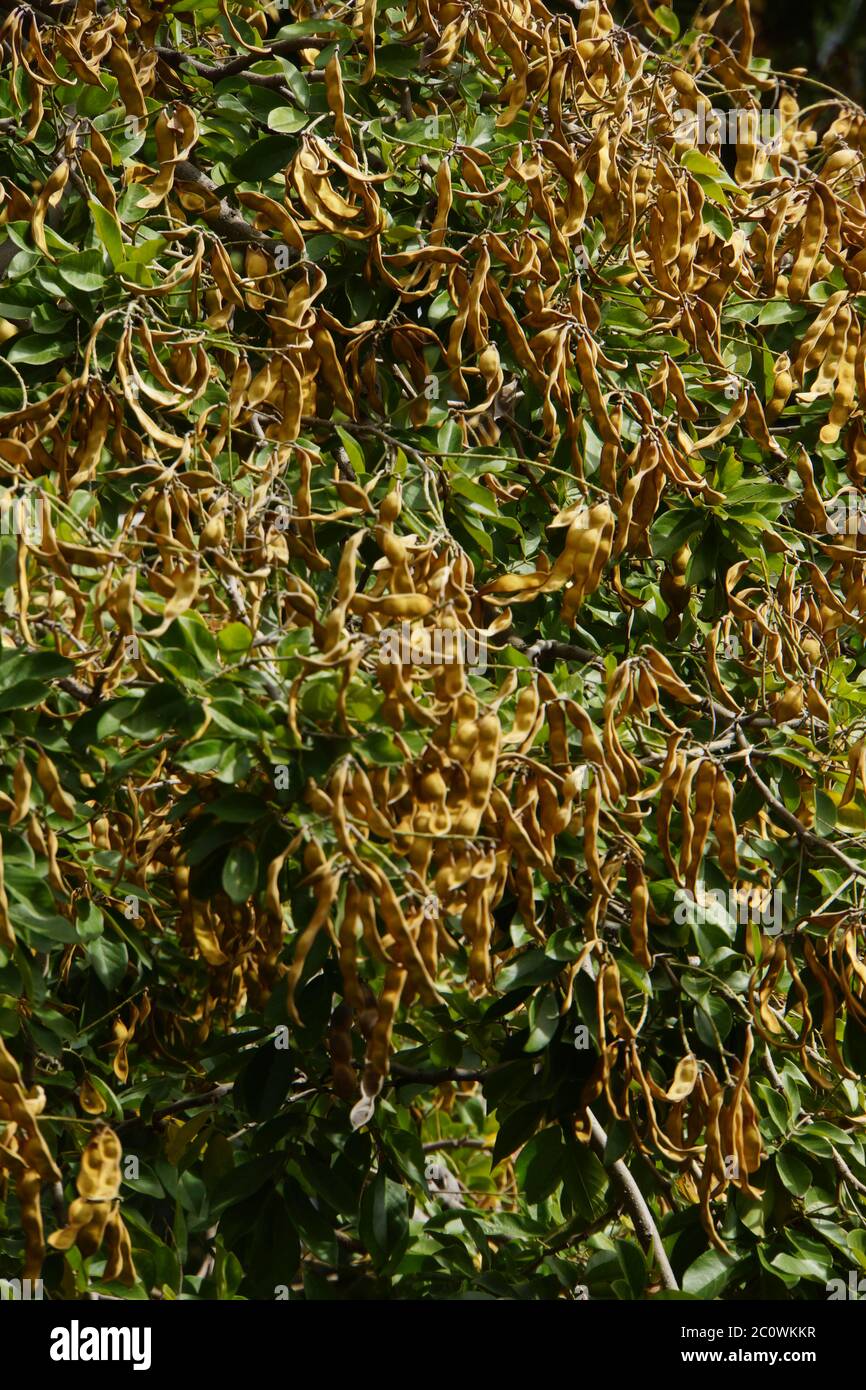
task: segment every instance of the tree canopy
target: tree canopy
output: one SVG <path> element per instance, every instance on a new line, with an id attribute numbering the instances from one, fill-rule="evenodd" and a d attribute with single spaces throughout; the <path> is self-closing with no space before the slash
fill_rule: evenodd
<path id="1" fill-rule="evenodd" d="M 813 1300 L 866 1265 L 866 947 L 862 887 L 866 872 L 866 425 L 866 115 L 848 99 L 757 57 L 749 0 L 699 6 L 690 24 L 646 0 L 621 15 L 595 0 L 429 0 L 256 4 L 225 0 L 1 0 L 0 149 L 0 1196 L 0 1278 L 42 1278 L 49 1297 L 274 1299 L 770 1297 Z"/>

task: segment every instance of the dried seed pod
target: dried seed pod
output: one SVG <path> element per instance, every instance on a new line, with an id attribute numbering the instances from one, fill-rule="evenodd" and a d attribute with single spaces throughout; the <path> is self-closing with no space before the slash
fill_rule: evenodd
<path id="1" fill-rule="evenodd" d="M 737 830 L 733 814 L 733 806 L 734 794 L 733 785 L 720 765 L 716 770 L 714 793 L 714 806 L 713 829 L 719 845 L 719 863 L 726 876 L 732 883 L 738 875 Z"/>
<path id="2" fill-rule="evenodd" d="M 692 592 L 686 581 L 685 576 L 691 557 L 689 545 L 683 545 L 671 556 L 662 574 L 659 586 L 662 597 L 670 610 L 664 622 L 665 634 L 671 641 L 675 641 L 681 629 L 681 616 L 688 608 Z"/>
<path id="3" fill-rule="evenodd" d="M 697 1082 L 699 1069 L 697 1060 L 694 1055 L 690 1054 L 680 1060 L 677 1065 L 672 1083 L 666 1094 L 666 1098 L 671 1102 L 678 1103 L 690 1096 Z"/>
<path id="4" fill-rule="evenodd" d="M 781 725 L 799 718 L 803 714 L 804 704 L 804 695 L 802 683 L 793 682 L 788 685 L 783 693 L 775 702 L 773 706 L 773 718 L 777 724 Z"/>
<path id="5" fill-rule="evenodd" d="M 626 868 L 626 879 L 630 892 L 630 936 L 632 953 L 642 966 L 648 970 L 652 968 L 652 956 L 649 949 L 647 923 L 649 892 L 645 876 L 640 865 L 633 861 L 628 861 Z"/>
<path id="6" fill-rule="evenodd" d="M 387 971 L 381 995 L 378 1002 L 377 1019 L 368 1041 L 365 1067 L 362 1080 L 362 1089 L 365 1097 L 371 1098 L 378 1095 L 390 1070 L 390 1045 L 396 1014 L 408 977 L 406 970 L 392 965 Z"/>
<path id="7" fill-rule="evenodd" d="M 340 1004 L 331 1016 L 328 1040 L 328 1044 L 332 1065 L 332 1082 L 335 1093 L 342 1099 L 347 1101 L 353 1099 L 357 1093 L 358 1086 L 352 1063 L 353 1054 L 352 1043 L 352 1009 L 346 1004 Z"/>
<path id="8" fill-rule="evenodd" d="M 49 1236 L 48 1242 L 54 1249 L 65 1250 L 76 1244 L 84 1257 L 94 1254 L 101 1246 L 105 1237 L 108 1259 L 104 1279 L 134 1284 L 137 1278 L 131 1252 L 129 1237 L 120 1213 L 121 1158 L 122 1152 L 120 1141 L 110 1128 L 102 1127 L 93 1132 L 82 1154 L 76 1185 L 80 1197 L 70 1204 L 66 1228 Z"/>

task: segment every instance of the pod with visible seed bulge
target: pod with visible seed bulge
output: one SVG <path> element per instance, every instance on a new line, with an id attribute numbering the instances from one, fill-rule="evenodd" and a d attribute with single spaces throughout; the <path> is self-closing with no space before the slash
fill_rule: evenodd
<path id="1" fill-rule="evenodd" d="M 791 370 L 791 363 L 788 354 L 783 352 L 776 360 L 774 366 L 774 378 L 772 396 L 766 407 L 765 412 L 767 422 L 771 424 L 780 416 L 794 390 L 795 382 Z"/>
<path id="2" fill-rule="evenodd" d="M 775 702 L 773 706 L 773 718 L 778 726 L 797 719 L 803 713 L 804 705 L 804 695 L 802 683 L 790 683 L 782 694 Z"/>
<path id="3" fill-rule="evenodd" d="M 666 1099 L 675 1103 L 684 1101 L 693 1091 L 698 1078 L 698 1065 L 697 1058 L 692 1054 L 688 1054 L 678 1062 L 672 1083 L 666 1094 Z"/>
<path id="4" fill-rule="evenodd" d="M 806 693 L 806 703 L 809 713 L 815 718 L 819 719 L 828 724 L 831 722 L 830 710 L 824 698 L 814 685 L 810 684 Z"/>
<path id="5" fill-rule="evenodd" d="M 352 1063 L 353 1053 L 351 1036 L 352 1026 L 352 1009 L 346 1004 L 341 1004 L 334 1011 L 331 1017 L 328 1038 L 328 1043 L 332 1066 L 332 1082 L 335 1093 L 343 1100 L 352 1100 L 357 1092 L 357 1082 Z"/>
<path id="6" fill-rule="evenodd" d="M 650 710 L 658 703 L 659 691 L 655 679 L 647 666 L 641 666 L 638 671 L 637 686 L 637 701 L 642 711 Z"/>
<path id="7" fill-rule="evenodd" d="M 717 782 L 717 768 L 710 759 L 702 759 L 699 765 L 694 779 L 695 801 L 695 808 L 690 847 L 690 856 L 686 870 L 686 886 L 693 893 L 695 892 L 700 864 L 715 811 L 715 790 Z"/>
<path id="8" fill-rule="evenodd" d="M 814 637 L 806 636 L 801 639 L 800 648 L 802 653 L 810 664 L 814 666 L 820 662 L 822 655 L 822 646 L 819 640 Z"/>
<path id="9" fill-rule="evenodd" d="M 391 966 L 387 969 L 381 996 L 378 1005 L 377 1018 L 368 1042 L 362 1084 L 364 1096 L 370 1098 L 377 1096 L 381 1090 L 390 1068 L 391 1038 L 397 1010 L 408 979 L 407 971 L 398 966 Z"/>
<path id="10" fill-rule="evenodd" d="M 83 1258 L 91 1257 L 105 1243 L 108 1258 L 103 1277 L 107 1282 L 117 1280 L 130 1285 L 135 1283 L 137 1278 L 132 1258 L 130 1239 L 121 1215 L 119 1192 L 122 1178 L 120 1164 L 122 1149 L 116 1134 L 107 1126 L 94 1131 L 81 1156 L 80 1169 L 76 1184 L 79 1197 L 70 1204 L 65 1228 L 50 1235 L 48 1242 L 54 1249 L 67 1250 L 76 1244 Z"/>
<path id="11" fill-rule="evenodd" d="M 652 967 L 652 956 L 649 949 L 647 924 L 649 900 L 648 886 L 641 866 L 635 861 L 629 860 L 626 866 L 626 880 L 630 893 L 630 936 L 632 953 L 641 965 L 649 971 Z"/>
<path id="12" fill-rule="evenodd" d="M 659 585 L 660 592 L 669 610 L 664 622 L 664 631 L 669 640 L 675 641 L 679 634 L 682 623 L 682 615 L 689 606 L 692 591 L 685 578 L 691 555 L 689 545 L 683 545 L 670 558 L 662 574 Z"/>
<path id="13" fill-rule="evenodd" d="M 378 1015 L 378 1002 L 375 994 L 368 984 L 362 982 L 362 1006 L 358 1014 L 358 1026 L 364 1041 L 369 1041 L 376 1023 Z"/>
<path id="14" fill-rule="evenodd" d="M 104 1113 L 107 1108 L 106 1103 L 89 1076 L 85 1075 L 80 1083 L 78 1093 L 79 1103 L 86 1114 L 94 1116 Z"/>
<path id="15" fill-rule="evenodd" d="M 736 878 L 738 871 L 737 840 L 737 830 L 733 814 L 734 788 L 721 765 L 716 770 L 716 778 L 714 790 L 714 814 L 713 827 L 719 847 L 719 863 L 727 878 L 733 882 Z"/>
<path id="16" fill-rule="evenodd" d="M 357 959 L 358 955 L 358 937 L 362 927 L 360 905 L 361 896 L 357 881 L 351 879 L 347 886 L 343 916 L 339 932 L 339 961 L 345 996 L 350 1009 L 360 1010 L 363 1006 L 363 991 L 358 975 Z"/>

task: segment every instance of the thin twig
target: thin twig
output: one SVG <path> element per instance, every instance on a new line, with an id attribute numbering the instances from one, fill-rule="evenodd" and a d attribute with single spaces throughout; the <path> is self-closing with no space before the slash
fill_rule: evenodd
<path id="1" fill-rule="evenodd" d="M 866 1195 L 866 1183 L 862 1182 L 850 1169 L 842 1157 L 834 1147 L 832 1150 L 834 1162 L 838 1172 L 845 1181 L 861 1194 Z"/>
<path id="2" fill-rule="evenodd" d="M 150 1119 L 149 1123 L 153 1125 L 172 1115 L 183 1112 L 189 1109 L 216 1104 L 233 1089 L 233 1083 L 224 1083 L 216 1086 L 210 1091 L 196 1095 L 184 1097 L 177 1101 L 154 1112 Z M 116 1130 L 126 1128 L 138 1123 L 146 1123 L 140 1115 L 135 1115 L 115 1125 Z"/>
<path id="3" fill-rule="evenodd" d="M 426 1153 L 442 1150 L 471 1149 L 489 1149 L 493 1147 L 486 1139 L 457 1138 L 444 1138 L 422 1144 L 422 1149 Z"/>
<path id="4" fill-rule="evenodd" d="M 185 63 L 214 84 L 224 79 L 244 72 L 257 63 L 283 56 L 290 56 L 306 49 L 321 49 L 333 42 L 333 38 L 311 35 L 278 41 L 272 45 L 267 53 L 244 53 L 221 64 L 210 66 L 176 49 L 160 46 L 155 47 L 160 58 L 176 69 Z"/>
<path id="5" fill-rule="evenodd" d="M 587 1111 L 591 1132 L 590 1145 L 621 1187 L 627 1208 L 638 1233 L 650 1244 L 658 1264 L 664 1287 L 676 1291 L 679 1287 L 662 1242 L 656 1223 L 643 1195 L 634 1178 L 620 1158 L 610 1163 L 605 1160 L 607 1137 L 603 1128 L 591 1111 Z"/>
<path id="6" fill-rule="evenodd" d="M 802 823 L 774 794 L 751 765 L 750 756 L 753 750 L 738 727 L 736 731 L 737 742 L 745 754 L 745 767 L 748 776 L 761 795 L 777 821 L 796 836 L 806 847 L 827 853 L 841 863 L 853 874 L 866 880 L 866 868 L 857 864 L 829 841 L 809 830 Z"/>

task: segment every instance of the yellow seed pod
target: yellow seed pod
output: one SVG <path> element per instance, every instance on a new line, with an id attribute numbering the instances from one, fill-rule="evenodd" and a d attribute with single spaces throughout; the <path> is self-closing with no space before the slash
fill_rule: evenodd
<path id="1" fill-rule="evenodd" d="M 351 1035 L 352 1009 L 343 1003 L 334 1012 L 331 1018 L 328 1039 L 328 1044 L 332 1065 L 332 1082 L 335 1093 L 342 1099 L 347 1101 L 353 1099 L 357 1093 L 357 1082 L 352 1064 L 353 1052 Z"/>
<path id="2" fill-rule="evenodd" d="M 781 725 L 799 718 L 804 708 L 804 693 L 802 683 L 790 683 L 782 694 L 775 702 L 773 706 L 773 718 L 777 724 Z"/>
<path id="3" fill-rule="evenodd" d="M 30 812 L 30 795 L 32 784 L 32 780 L 22 754 L 20 755 L 13 773 L 14 808 L 9 818 L 9 825 L 14 826 L 27 817 Z"/>
<path id="4" fill-rule="evenodd" d="M 658 703 L 659 691 L 655 679 L 647 667 L 641 666 L 638 671 L 637 688 L 637 697 L 641 710 L 646 711 L 651 709 Z"/>
<path id="5" fill-rule="evenodd" d="M 630 892 L 630 936 L 632 953 L 643 967 L 648 970 L 652 968 L 652 956 L 649 948 L 647 923 L 649 902 L 649 892 L 645 876 L 640 865 L 633 861 L 629 861 L 626 867 L 626 879 Z"/>
<path id="6" fill-rule="evenodd" d="M 379 1094 L 390 1069 L 390 1043 L 397 1010 L 408 978 L 407 972 L 399 966 L 390 966 L 387 970 L 382 992 L 378 1004 L 377 1017 L 368 1042 L 365 1069 L 362 1081 L 364 1096 L 371 1097 Z"/>
<path id="7" fill-rule="evenodd" d="M 521 744 L 532 734 L 536 727 L 536 719 L 541 704 L 537 684 L 533 682 L 521 689 L 517 699 L 512 727 L 503 738 L 503 745 Z"/>
<path id="8" fill-rule="evenodd" d="M 358 941 L 362 928 L 360 904 L 361 893 L 357 881 L 352 878 L 347 886 L 344 910 L 339 935 L 339 962 L 343 981 L 345 997 L 350 1008 L 360 1011 L 364 1005 L 362 986 L 358 974 L 357 958 L 358 954 Z"/>
<path id="9" fill-rule="evenodd" d="M 716 777 L 714 791 L 714 814 L 713 827 L 719 846 L 719 864 L 726 876 L 733 882 L 738 874 L 737 831 L 733 813 L 734 792 L 732 784 L 721 766 L 716 769 Z"/>
<path id="10" fill-rule="evenodd" d="M 79 1103 L 87 1115 L 98 1115 L 104 1113 L 107 1108 L 106 1103 L 89 1076 L 85 1076 L 80 1083 L 78 1091 Z"/>
<path id="11" fill-rule="evenodd" d="M 672 1102 L 680 1102 L 686 1099 L 693 1091 L 698 1078 L 698 1063 L 695 1055 L 689 1054 L 678 1062 L 672 1083 L 666 1094 L 666 1098 Z"/>
<path id="12" fill-rule="evenodd" d="M 695 801 L 695 811 L 691 837 L 690 856 L 686 870 L 686 884 L 694 893 L 701 861 L 715 809 L 715 790 L 717 782 L 717 768 L 710 759 L 705 759 L 700 762 L 694 779 Z"/>
<path id="13" fill-rule="evenodd" d="M 100 1247 L 106 1234 L 109 1259 L 105 1277 L 132 1284 L 136 1278 L 129 1240 L 119 1210 L 122 1147 L 117 1136 L 109 1127 L 102 1127 L 93 1133 L 82 1154 L 76 1185 L 80 1196 L 70 1204 L 66 1228 L 49 1236 L 48 1242 L 54 1249 L 65 1250 L 77 1245 L 84 1257 L 94 1254 Z"/>
<path id="14" fill-rule="evenodd" d="M 37 781 L 42 789 L 49 804 L 56 813 L 66 819 L 75 819 L 74 803 L 61 786 L 57 768 L 44 751 L 40 751 L 36 772 Z"/>
<path id="15" fill-rule="evenodd" d="M 829 724 L 831 720 L 830 709 L 824 698 L 814 685 L 810 684 L 806 693 L 806 702 L 808 711 L 812 716 Z M 815 643 L 818 647 L 820 653 L 820 644 Z"/>

